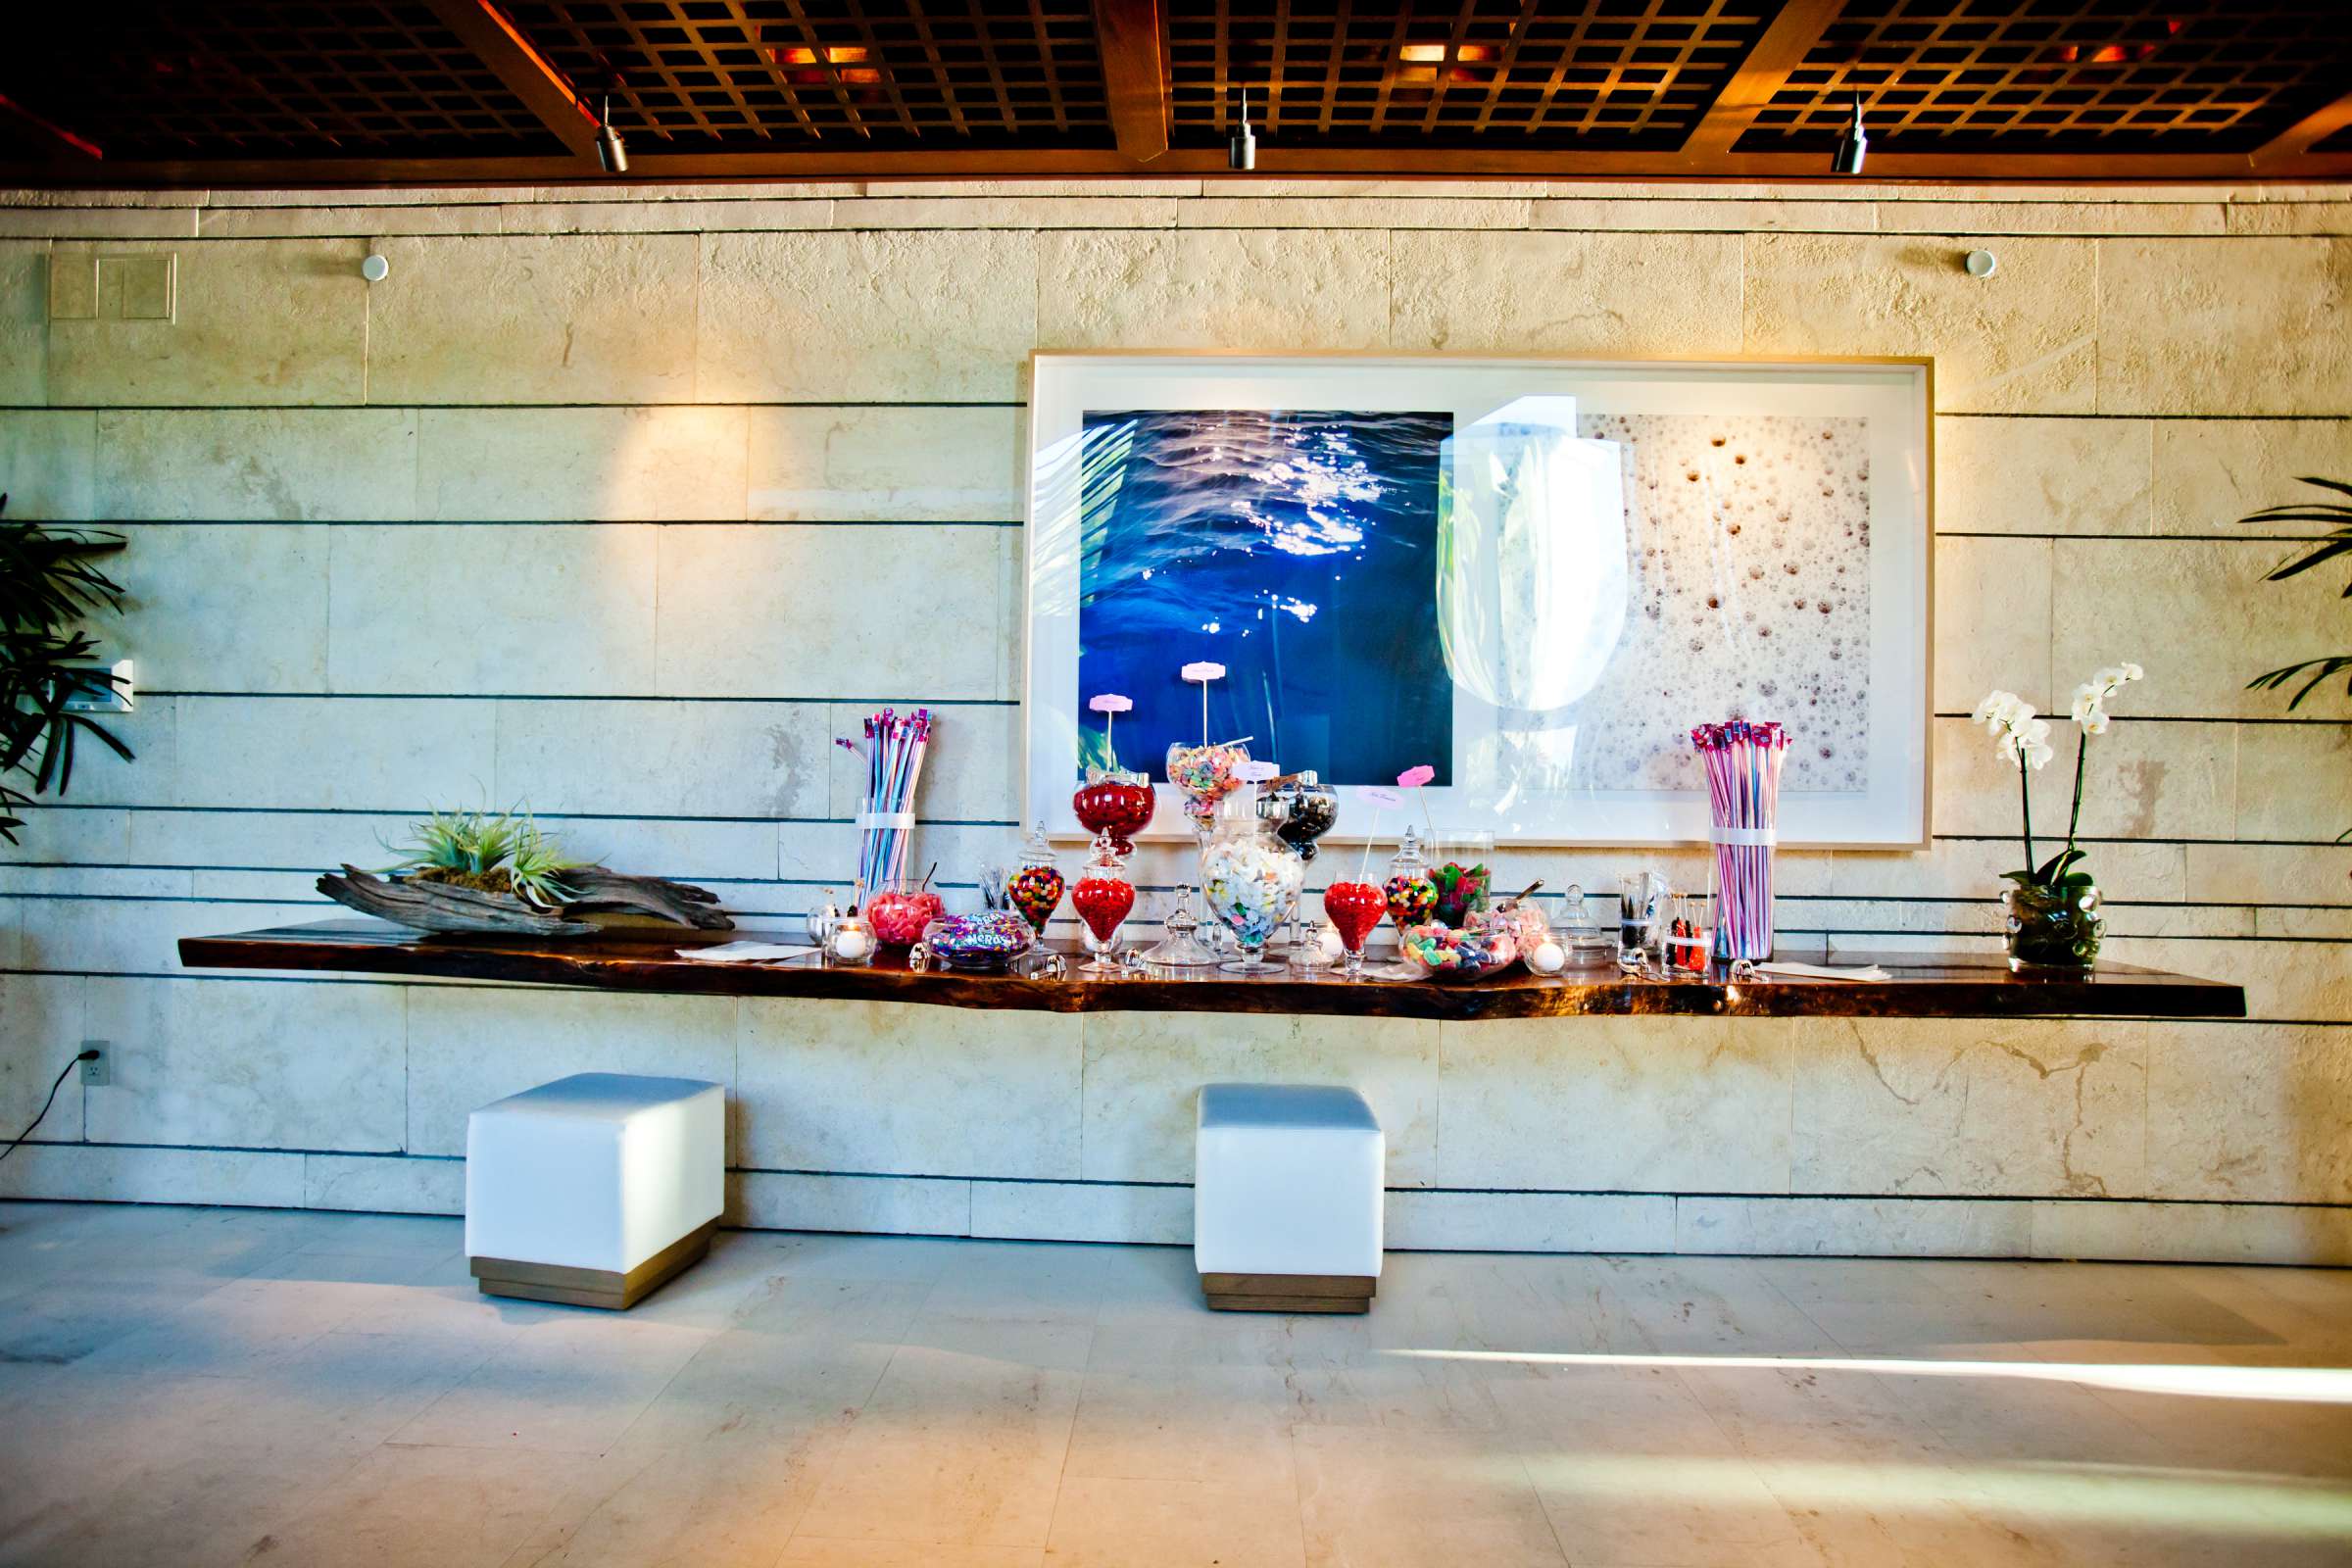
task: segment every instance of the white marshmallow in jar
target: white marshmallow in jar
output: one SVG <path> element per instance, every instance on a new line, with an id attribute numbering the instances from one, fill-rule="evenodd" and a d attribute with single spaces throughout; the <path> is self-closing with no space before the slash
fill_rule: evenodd
<path id="1" fill-rule="evenodd" d="M 1242 839 L 1212 841 L 1202 855 L 1203 885 L 1211 909 L 1245 948 L 1260 948 L 1270 941 L 1287 918 L 1303 882 L 1304 862 L 1278 840 Z"/>

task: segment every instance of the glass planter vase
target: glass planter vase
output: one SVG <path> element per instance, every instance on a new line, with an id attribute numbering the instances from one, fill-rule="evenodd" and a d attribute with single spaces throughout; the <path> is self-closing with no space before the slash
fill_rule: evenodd
<path id="1" fill-rule="evenodd" d="M 2105 925 L 2098 889 L 2085 883 L 2056 888 L 2014 886 L 2002 894 L 2010 968 L 2018 974 L 2085 974 L 2095 968 Z"/>

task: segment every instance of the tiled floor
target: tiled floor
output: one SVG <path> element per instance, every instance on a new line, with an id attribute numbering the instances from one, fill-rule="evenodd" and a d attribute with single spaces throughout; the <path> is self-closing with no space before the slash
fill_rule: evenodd
<path id="1" fill-rule="evenodd" d="M 2146 1266 L 1425 1254 L 1392 1256 L 1376 1312 L 1360 1319 L 1210 1316 L 1199 1308 L 1185 1250 L 728 1233 L 705 1264 L 627 1316 L 480 1299 L 469 1287 L 455 1221 L 205 1209 L 0 1204 L 0 1562 L 69 1565 L 755 1565 L 759 1568 L 978 1568 L 1344 1565 L 1720 1565 L 1725 1568 L 2352 1563 L 2352 1272 Z"/>

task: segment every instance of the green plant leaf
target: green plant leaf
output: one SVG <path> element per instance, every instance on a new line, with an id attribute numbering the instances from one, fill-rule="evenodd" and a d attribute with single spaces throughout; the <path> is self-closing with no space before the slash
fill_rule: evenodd
<path id="1" fill-rule="evenodd" d="M 2065 872 L 2075 863 L 2086 858 L 2088 852 L 2079 849 L 2067 849 L 2054 856 L 2034 873 L 2034 881 L 2043 886 L 2054 885 L 2066 880 Z"/>

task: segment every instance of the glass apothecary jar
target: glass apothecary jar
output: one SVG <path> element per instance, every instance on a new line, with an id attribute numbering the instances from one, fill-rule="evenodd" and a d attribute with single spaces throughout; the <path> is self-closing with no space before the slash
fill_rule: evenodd
<path id="1" fill-rule="evenodd" d="M 1219 966 L 1226 972 L 1251 975 L 1278 974 L 1282 967 L 1265 961 L 1262 952 L 1293 911 L 1303 881 L 1303 860 L 1276 833 L 1273 823 L 1260 813 L 1254 789 L 1230 795 L 1219 808 L 1212 833 L 1201 850 L 1203 891 L 1212 913 L 1232 934 L 1242 956 Z"/>
<path id="2" fill-rule="evenodd" d="M 1084 927 L 1084 944 L 1092 960 L 1078 972 L 1100 978 L 1122 972 L 1114 956 L 1120 931 L 1136 904 L 1136 890 L 1129 874 L 1105 834 L 1088 864 L 1082 868 L 1071 892 L 1071 903 Z"/>
<path id="3" fill-rule="evenodd" d="M 1397 852 L 1390 858 L 1383 887 L 1389 915 L 1399 932 L 1429 920 L 1439 895 L 1416 830 L 1406 826 Z"/>
<path id="4" fill-rule="evenodd" d="M 1054 861 L 1054 853 L 1041 823 L 1035 825 L 1024 844 L 1018 863 L 1005 882 L 1006 900 L 1042 937 L 1066 889 L 1066 880 Z"/>

